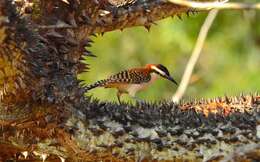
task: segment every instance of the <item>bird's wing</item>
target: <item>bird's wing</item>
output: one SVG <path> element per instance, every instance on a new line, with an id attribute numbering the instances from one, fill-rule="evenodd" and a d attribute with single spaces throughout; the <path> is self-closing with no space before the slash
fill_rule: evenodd
<path id="1" fill-rule="evenodd" d="M 151 80 L 151 76 L 149 72 L 147 70 L 139 68 L 134 69 L 126 70 L 125 70 L 118 73 L 109 77 L 108 79 L 101 80 L 94 83 L 86 86 L 85 88 L 86 90 L 90 90 L 97 87 L 117 87 L 119 83 L 120 84 L 138 84 L 148 82 Z"/>
<path id="2" fill-rule="evenodd" d="M 139 69 L 130 69 L 132 70 L 128 70 L 122 71 L 116 74 L 109 77 L 108 82 L 112 84 L 114 83 L 118 83 L 135 84 L 139 84 L 141 83 L 150 81 L 151 77 L 149 73 L 143 70 Z"/>

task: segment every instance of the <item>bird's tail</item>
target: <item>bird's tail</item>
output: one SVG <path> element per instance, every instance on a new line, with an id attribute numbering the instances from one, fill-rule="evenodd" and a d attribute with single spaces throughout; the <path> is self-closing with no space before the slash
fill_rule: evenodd
<path id="1" fill-rule="evenodd" d="M 87 91 L 98 87 L 100 87 L 105 86 L 107 82 L 107 80 L 105 79 L 103 80 L 101 80 L 94 83 L 86 86 L 84 87 L 86 91 L 87 89 Z"/>

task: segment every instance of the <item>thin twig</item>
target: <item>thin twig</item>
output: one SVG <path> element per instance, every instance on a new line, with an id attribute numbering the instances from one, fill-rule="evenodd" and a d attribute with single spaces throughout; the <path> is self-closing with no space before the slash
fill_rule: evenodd
<path id="1" fill-rule="evenodd" d="M 215 9 L 210 11 L 206 19 L 200 30 L 199 37 L 198 35 L 197 41 L 191 56 L 189 61 L 187 65 L 181 81 L 180 85 L 172 98 L 173 102 L 179 102 L 180 100 L 183 96 L 186 90 L 193 71 L 195 65 L 199 57 L 209 30 L 216 16 L 217 16 L 218 10 Z"/>
<path id="2" fill-rule="evenodd" d="M 260 3 L 247 3 L 231 2 L 225 3 L 227 2 L 226 0 L 211 2 L 199 2 L 183 0 L 168 0 L 168 1 L 173 3 L 176 4 L 183 6 L 199 9 L 204 10 L 209 10 L 214 8 L 215 9 L 234 9 L 238 10 L 245 9 L 255 9 L 260 10 Z"/>

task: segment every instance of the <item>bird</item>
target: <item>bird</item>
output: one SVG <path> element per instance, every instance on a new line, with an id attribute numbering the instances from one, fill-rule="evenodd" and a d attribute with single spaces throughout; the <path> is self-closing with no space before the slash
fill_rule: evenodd
<path id="1" fill-rule="evenodd" d="M 137 99 L 135 96 L 136 93 L 146 88 L 159 78 L 159 76 L 168 80 L 172 82 L 177 85 L 179 84 L 172 78 L 168 70 L 164 65 L 160 64 L 147 64 L 143 67 L 135 68 L 124 70 L 116 74 L 110 76 L 106 79 L 100 80 L 89 85 L 85 86 L 85 90 L 88 91 L 95 88 L 99 87 L 110 88 L 115 88 L 118 90 L 117 93 L 117 98 L 119 103 L 121 104 L 121 95 L 125 93 L 130 95 L 133 98 Z"/>

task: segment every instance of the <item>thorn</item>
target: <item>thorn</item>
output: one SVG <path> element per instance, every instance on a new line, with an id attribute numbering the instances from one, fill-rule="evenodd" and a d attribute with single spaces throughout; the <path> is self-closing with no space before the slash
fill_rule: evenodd
<path id="1" fill-rule="evenodd" d="M 182 18 L 180 14 L 177 14 L 177 16 L 181 21 L 182 19 Z"/>
<path id="2" fill-rule="evenodd" d="M 64 158 L 60 156 L 59 157 L 61 161 L 61 162 L 65 162 L 65 158 Z"/>
<path id="3" fill-rule="evenodd" d="M 252 106 L 255 102 L 254 101 L 254 96 L 252 95 L 250 95 L 250 103 Z"/>
<path id="4" fill-rule="evenodd" d="M 45 154 L 41 154 L 42 161 L 45 162 L 46 158 L 47 160 L 48 154 L 44 153 Z"/>
<path id="5" fill-rule="evenodd" d="M 105 16 L 109 14 L 110 14 L 110 12 L 106 10 L 100 10 L 100 14 L 98 15 L 103 16 Z"/>
<path id="6" fill-rule="evenodd" d="M 60 0 L 63 2 L 67 4 L 71 4 L 67 1 L 69 0 Z"/>
<path id="7" fill-rule="evenodd" d="M 209 104 L 211 102 L 210 99 L 206 99 L 205 102 L 205 104 Z"/>
<path id="8" fill-rule="evenodd" d="M 21 157 L 19 153 L 16 152 L 13 156 L 14 157 L 16 158 L 14 159 L 20 160 L 20 156 Z"/>
<path id="9" fill-rule="evenodd" d="M 90 35 L 96 37 L 97 37 L 97 35 L 93 33 L 93 34 Z"/>
<path id="10" fill-rule="evenodd" d="M 36 152 L 38 151 L 33 151 L 33 154 L 36 156 L 40 156 L 40 153 Z"/>
<path id="11" fill-rule="evenodd" d="M 235 97 L 235 103 L 239 103 L 240 99 L 236 96 Z"/>
<path id="12" fill-rule="evenodd" d="M 233 95 L 230 99 L 231 103 L 235 102 L 234 101 L 234 99 Z"/>
<path id="13" fill-rule="evenodd" d="M 18 139 L 21 133 L 20 131 L 17 131 L 16 136 Z"/>
<path id="14" fill-rule="evenodd" d="M 91 47 L 91 43 L 93 43 L 93 40 L 89 39 L 85 39 L 81 42 L 82 46 L 87 47 Z"/>
<path id="15" fill-rule="evenodd" d="M 194 104 L 197 105 L 198 103 L 198 101 L 195 97 Z"/>
<path id="16" fill-rule="evenodd" d="M 92 57 L 98 57 L 90 52 L 90 51 L 87 50 L 83 52 L 84 55 Z"/>
<path id="17" fill-rule="evenodd" d="M 225 101 L 228 105 L 230 102 L 229 98 L 225 95 Z"/>
<path id="18" fill-rule="evenodd" d="M 152 11 L 149 9 L 144 10 L 148 13 L 150 13 Z"/>
<path id="19" fill-rule="evenodd" d="M 204 103 L 202 102 L 203 98 L 199 100 L 198 103 L 199 105 L 200 103 L 200 105 Z"/>
<path id="20" fill-rule="evenodd" d="M 144 25 L 144 26 L 147 30 L 149 33 L 151 26 L 152 25 Z"/>
<path id="21" fill-rule="evenodd" d="M 24 151 L 20 153 L 25 157 L 23 158 L 27 159 L 29 153 L 27 152 L 29 151 Z"/>
<path id="22" fill-rule="evenodd" d="M 87 42 L 89 41 L 82 43 L 84 47 L 91 47 L 91 45 L 92 47 L 91 42 Z"/>
<path id="23" fill-rule="evenodd" d="M 246 101 L 247 100 L 244 94 L 242 92 L 241 97 L 243 101 Z"/>
<path id="24" fill-rule="evenodd" d="M 154 25 L 159 25 L 155 22 L 150 22 Z"/>

